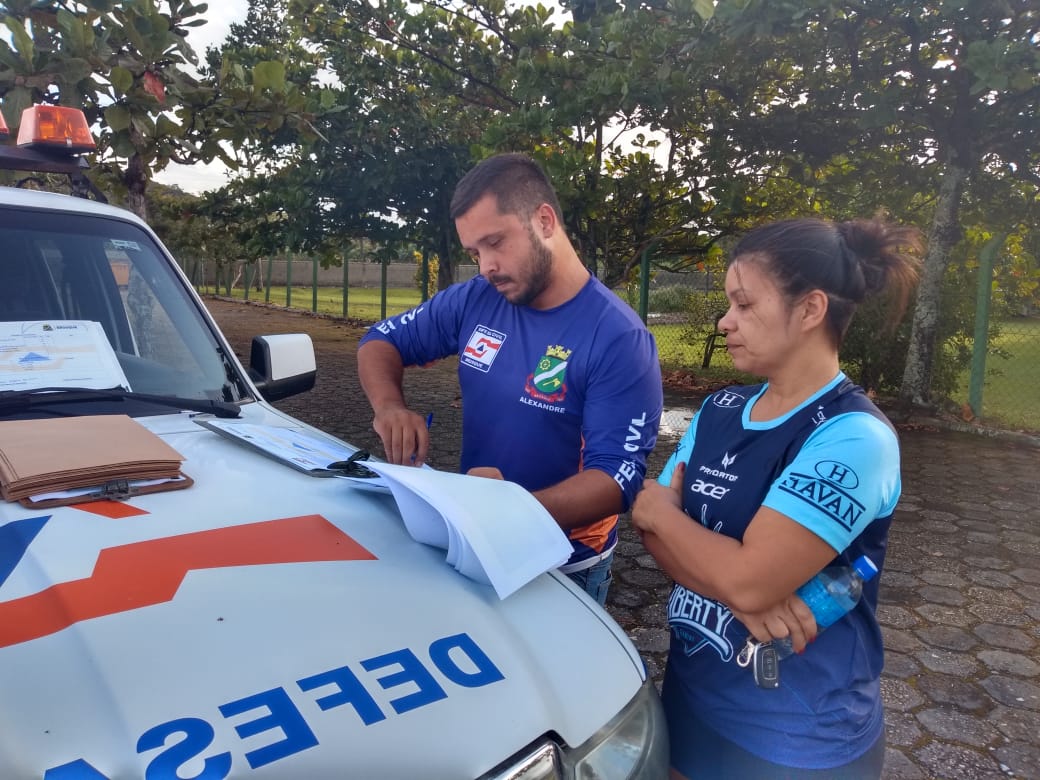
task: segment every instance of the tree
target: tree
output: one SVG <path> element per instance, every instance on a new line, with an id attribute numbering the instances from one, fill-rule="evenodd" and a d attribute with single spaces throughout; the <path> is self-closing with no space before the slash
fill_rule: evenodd
<path id="1" fill-rule="evenodd" d="M 605 135 L 612 122 L 616 134 L 636 120 L 640 74 L 632 69 L 632 56 L 610 52 L 620 35 L 639 35 L 601 14 L 590 13 L 584 26 L 552 22 L 553 11 L 540 6 L 506 7 L 501 0 L 478 3 L 388 2 L 376 6 L 359 0 L 340 0 L 322 4 L 293 2 L 288 13 L 301 24 L 308 47 L 321 53 L 336 85 L 336 100 L 319 119 L 324 139 L 302 154 L 294 185 L 310 189 L 328 231 L 348 235 L 366 234 L 382 242 L 407 241 L 438 255 L 441 288 L 452 282 L 459 253 L 447 207 L 456 181 L 478 160 L 495 151 L 524 150 L 541 159 L 559 188 L 567 225 L 587 262 L 594 270 L 603 265 L 608 282 L 623 278 L 653 237 L 670 232 L 673 241 L 682 241 L 676 226 L 687 222 L 692 211 L 674 181 L 659 184 L 651 174 L 654 166 L 642 150 L 623 152 L 620 140 Z M 639 209 L 619 211 L 615 206 L 641 184 L 657 193 Z M 657 26 L 656 15 L 639 13 L 632 24 L 645 31 Z M 683 214 L 659 219 L 669 209 Z M 618 228 L 618 219 L 637 221 Z"/>
<path id="2" fill-rule="evenodd" d="M 1035 44 L 1040 30 L 1040 12 L 1029 0 L 980 0 L 976 2 L 888 0 L 865 2 L 771 2 L 752 2 L 729 27 L 735 43 L 763 38 L 799 43 L 784 49 L 783 60 L 802 89 L 789 89 L 767 103 L 755 101 L 773 116 L 785 113 L 824 132 L 803 135 L 803 147 L 820 146 L 828 159 L 843 146 L 856 171 L 864 172 L 885 150 L 901 159 L 910 186 L 927 195 L 927 246 L 900 395 L 913 404 L 929 404 L 931 377 L 935 363 L 945 275 L 963 233 L 959 210 L 972 189 L 988 182 L 1029 182 L 1034 188 L 1040 180 L 1040 51 Z M 997 210 L 976 216 L 994 233 L 1005 216 Z M 811 149 L 804 147 L 798 156 L 806 160 Z"/>
<path id="3" fill-rule="evenodd" d="M 219 268 L 225 263 L 242 255 L 239 237 L 223 226 L 217 223 L 208 215 L 204 198 L 184 192 L 177 188 L 154 183 L 149 187 L 147 195 L 151 226 L 179 263 L 187 275 L 195 282 L 203 281 L 199 274 L 204 267 Z"/>
<path id="4" fill-rule="evenodd" d="M 358 0 L 340 0 L 315 7 L 312 3 L 293 4 L 309 44 L 322 53 L 325 65 L 337 86 L 337 101 L 320 118 L 325 141 L 313 145 L 299 174 L 321 206 L 325 230 L 333 234 L 368 237 L 384 245 L 411 243 L 439 256 L 439 287 L 452 283 L 458 253 L 448 209 L 454 184 L 472 164 L 471 150 L 493 111 L 510 109 L 515 105 L 500 85 L 509 69 L 496 49 L 481 38 L 478 24 L 462 13 L 430 3 L 415 5 L 392 1 L 375 6 Z"/>
<path id="5" fill-rule="evenodd" d="M 246 139 L 290 125 L 305 137 L 310 132 L 308 98 L 286 83 L 281 60 L 256 62 L 250 71 L 231 65 L 206 79 L 193 72 L 198 58 L 187 41 L 191 29 L 205 23 L 199 16 L 207 6 L 186 0 L 87 1 L 81 2 L 9 0 L 3 19 L 12 41 L 0 40 L 0 94 L 9 126 L 17 127 L 23 108 L 37 101 L 82 107 L 91 123 L 99 125 L 101 154 L 113 156 L 108 171 L 126 190 L 129 208 L 146 218 L 145 190 L 151 175 L 173 160 L 184 164 L 220 158 L 232 168 L 238 164 L 225 144 L 238 145 Z"/>

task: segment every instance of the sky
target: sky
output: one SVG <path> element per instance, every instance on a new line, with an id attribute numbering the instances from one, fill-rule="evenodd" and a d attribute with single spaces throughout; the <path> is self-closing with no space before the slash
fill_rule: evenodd
<path id="1" fill-rule="evenodd" d="M 208 9 L 203 15 L 207 20 L 207 24 L 190 29 L 188 41 L 201 59 L 207 47 L 215 47 L 222 43 L 228 32 L 230 24 L 244 21 L 248 7 L 248 0 L 217 0 L 209 3 Z M 155 175 L 154 180 L 167 185 L 176 185 L 187 192 L 198 194 L 208 190 L 216 189 L 226 184 L 225 173 L 227 169 L 218 162 L 206 165 L 200 164 L 185 166 L 170 163 L 165 170 Z"/>

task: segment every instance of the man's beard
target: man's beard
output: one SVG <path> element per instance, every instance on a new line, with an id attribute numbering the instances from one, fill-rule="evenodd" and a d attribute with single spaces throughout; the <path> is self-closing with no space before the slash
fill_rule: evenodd
<path id="1" fill-rule="evenodd" d="M 510 303 L 517 306 L 527 306 L 541 295 L 549 286 L 552 268 L 552 255 L 549 249 L 540 243 L 534 233 L 532 228 L 528 227 L 528 233 L 530 241 L 530 253 L 528 257 L 528 266 L 523 272 L 519 280 L 521 288 L 511 297 L 505 296 Z M 494 284 L 504 281 L 514 281 L 511 277 L 499 276 L 493 276 L 488 279 Z"/>

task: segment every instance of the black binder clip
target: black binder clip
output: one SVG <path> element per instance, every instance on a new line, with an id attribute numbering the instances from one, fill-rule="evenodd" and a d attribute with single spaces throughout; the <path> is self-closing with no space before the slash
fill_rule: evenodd
<path id="1" fill-rule="evenodd" d="M 370 456 L 369 451 L 360 449 L 356 451 L 345 460 L 331 463 L 326 467 L 326 470 L 339 472 L 346 476 L 358 478 L 376 478 L 380 475 L 364 466 L 359 461 L 367 460 Z"/>
<path id="2" fill-rule="evenodd" d="M 102 486 L 99 494 L 99 498 L 111 500 L 125 500 L 131 497 L 131 488 L 128 480 L 124 479 L 118 479 L 107 482 Z"/>

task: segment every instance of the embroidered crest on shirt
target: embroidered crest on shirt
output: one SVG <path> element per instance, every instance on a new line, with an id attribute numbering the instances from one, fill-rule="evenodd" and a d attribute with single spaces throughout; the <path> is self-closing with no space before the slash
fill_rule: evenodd
<path id="1" fill-rule="evenodd" d="M 527 378 L 525 385 L 525 391 L 529 397 L 545 402 L 554 403 L 562 402 L 566 395 L 566 376 L 567 362 L 573 351 L 562 346 L 555 345 L 547 347 L 545 354 L 539 360 L 533 372 Z"/>
<path id="2" fill-rule="evenodd" d="M 485 373 L 489 371 L 506 338 L 505 334 L 499 332 L 481 325 L 476 326 L 460 356 L 460 362 Z"/>

